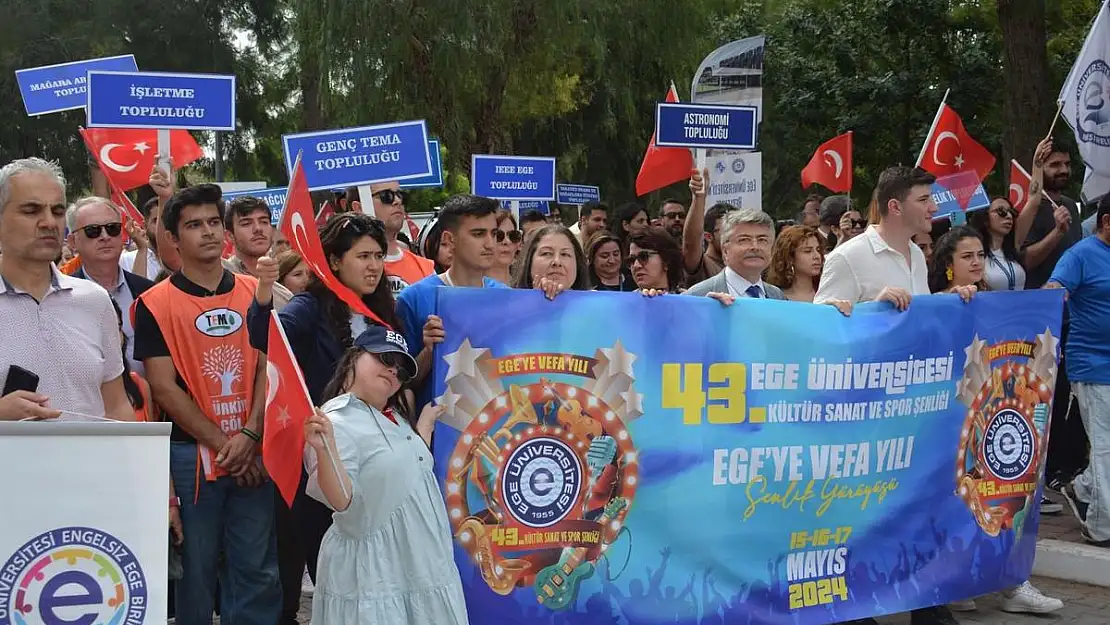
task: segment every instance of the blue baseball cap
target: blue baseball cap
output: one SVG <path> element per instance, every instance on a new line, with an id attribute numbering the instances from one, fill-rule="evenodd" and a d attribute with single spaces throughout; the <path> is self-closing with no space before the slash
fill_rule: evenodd
<path id="1" fill-rule="evenodd" d="M 399 356 L 397 363 L 408 375 L 407 379 L 413 379 L 417 375 L 418 369 L 417 363 L 409 352 L 406 340 L 400 333 L 378 325 L 372 325 L 354 340 L 354 347 L 376 354 L 394 353 Z"/>

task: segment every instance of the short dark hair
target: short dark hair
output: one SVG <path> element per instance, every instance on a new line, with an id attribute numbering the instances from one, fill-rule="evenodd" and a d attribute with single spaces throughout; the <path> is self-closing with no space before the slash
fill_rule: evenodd
<path id="1" fill-rule="evenodd" d="M 712 235 L 715 235 L 717 225 L 719 220 L 727 213 L 733 211 L 738 210 L 738 208 L 730 204 L 721 202 L 714 205 L 706 211 L 703 223 L 704 233 Z"/>
<path id="2" fill-rule="evenodd" d="M 225 230 L 232 232 L 234 221 L 238 218 L 247 216 L 258 211 L 265 211 L 268 220 L 272 220 L 272 212 L 268 204 L 264 201 L 258 198 L 251 196 L 242 196 L 234 199 L 228 204 L 225 211 L 224 220 Z"/>
<path id="3" fill-rule="evenodd" d="M 606 204 L 594 201 L 589 201 L 580 207 L 579 217 L 588 217 L 595 211 L 600 211 L 608 215 L 610 209 Z"/>
<path id="4" fill-rule="evenodd" d="M 669 290 L 676 292 L 685 285 L 686 271 L 681 248 L 668 231 L 658 226 L 651 226 L 639 234 L 630 237 L 629 244 L 635 244 L 640 248 L 658 253 L 666 269 Z"/>
<path id="5" fill-rule="evenodd" d="M 685 208 L 686 204 L 682 201 L 678 199 L 672 197 L 668 197 L 663 199 L 659 206 L 662 207 L 668 204 L 677 204 L 682 206 Z"/>
<path id="6" fill-rule="evenodd" d="M 222 223 L 224 221 L 225 207 L 222 197 L 222 189 L 216 184 L 201 184 L 182 189 L 177 192 L 167 201 L 162 214 L 162 223 L 166 230 L 172 234 L 175 238 L 179 236 L 179 228 L 182 210 L 186 207 L 212 204 L 216 206 Z"/>
<path id="7" fill-rule="evenodd" d="M 1102 197 L 1097 207 L 1096 215 L 1095 232 L 1101 231 L 1103 227 L 1103 222 L 1110 214 L 1110 193 L 1108 193 Z"/>
<path id="8" fill-rule="evenodd" d="M 851 201 L 849 196 L 845 195 L 833 195 L 822 199 L 819 211 L 819 220 L 821 224 L 830 227 L 837 226 L 841 218 L 851 207 Z"/>
<path id="9" fill-rule="evenodd" d="M 911 190 L 914 186 L 931 186 L 936 180 L 935 176 L 924 170 L 916 167 L 912 168 L 907 166 L 896 166 L 888 168 L 881 173 L 877 185 L 877 208 L 881 219 L 889 213 L 889 200 L 905 201 Z"/>
<path id="10" fill-rule="evenodd" d="M 530 209 L 523 212 L 520 216 L 520 223 L 521 227 L 527 223 L 547 222 L 547 217 L 537 209 Z"/>
<path id="11" fill-rule="evenodd" d="M 464 217 L 480 218 L 495 214 L 500 208 L 500 204 L 497 200 L 469 194 L 460 194 L 451 197 L 445 202 L 439 214 L 439 222 L 444 231 L 456 232 Z"/>
<path id="12" fill-rule="evenodd" d="M 152 212 L 159 205 L 159 198 L 156 196 L 149 198 L 149 199 L 141 205 L 140 212 L 145 219 L 149 219 Z"/>

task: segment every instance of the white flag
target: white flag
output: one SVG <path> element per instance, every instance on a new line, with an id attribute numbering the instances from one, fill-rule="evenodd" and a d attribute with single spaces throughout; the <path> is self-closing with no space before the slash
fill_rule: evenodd
<path id="1" fill-rule="evenodd" d="M 1084 186 L 1084 195 L 1090 199 L 1095 191 L 1094 184 L 1088 190 L 1088 183 L 1092 183 L 1100 178 L 1110 178 L 1110 0 L 1106 0 L 1100 9 L 1078 57 L 1059 95 L 1059 102 L 1063 105 L 1062 114 L 1066 122 L 1073 128 L 1080 153 L 1088 169 L 1093 171 L 1094 176 L 1089 176 Z"/>

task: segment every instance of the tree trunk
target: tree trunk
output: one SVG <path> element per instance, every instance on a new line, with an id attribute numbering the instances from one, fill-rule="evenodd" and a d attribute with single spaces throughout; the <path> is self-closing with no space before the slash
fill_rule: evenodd
<path id="1" fill-rule="evenodd" d="M 301 52 L 301 59 L 300 84 L 302 95 L 302 130 L 318 130 L 326 128 L 321 102 L 321 80 L 318 62 L 311 52 L 307 53 Z"/>
<path id="2" fill-rule="evenodd" d="M 1050 127 L 1055 92 L 1050 90 L 1046 43 L 1045 0 L 998 0 L 997 11 L 1003 44 L 1004 103 L 1003 108 L 1003 150 L 1001 162 L 1003 170 L 1008 175 L 1010 159 L 1017 159 L 1027 170 L 1031 170 L 1032 156 L 1037 145 Z"/>

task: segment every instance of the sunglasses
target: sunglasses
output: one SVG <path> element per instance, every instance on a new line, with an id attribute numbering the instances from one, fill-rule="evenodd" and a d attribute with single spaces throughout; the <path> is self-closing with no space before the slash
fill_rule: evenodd
<path id="1" fill-rule="evenodd" d="M 91 225 L 81 228 L 87 238 L 91 239 L 95 239 L 100 237 L 102 230 L 107 232 L 109 237 L 117 237 L 121 235 L 122 229 L 122 224 L 117 222 L 100 225 Z"/>
<path id="2" fill-rule="evenodd" d="M 496 229 L 493 231 L 496 242 L 502 243 L 507 237 L 511 243 L 515 244 L 521 242 L 522 238 L 522 233 L 518 230 L 502 231 L 504 230 Z"/>
<path id="3" fill-rule="evenodd" d="M 1016 217 L 1018 213 L 1014 210 L 1005 208 L 999 208 L 994 211 L 997 216 L 1002 217 Z"/>
<path id="4" fill-rule="evenodd" d="M 405 356 L 394 352 L 386 352 L 373 354 L 385 367 L 395 369 L 399 381 L 403 384 L 409 382 L 412 378 L 408 370 L 405 366 L 406 361 Z"/>
<path id="5" fill-rule="evenodd" d="M 384 229 L 384 224 L 381 220 L 362 213 L 352 212 L 348 212 L 335 217 L 343 221 L 341 228 L 352 228 L 358 235 L 369 234 L 373 232 L 377 229 Z"/>
<path id="6" fill-rule="evenodd" d="M 868 221 L 864 219 L 854 220 L 850 220 L 850 223 L 853 228 L 866 228 L 868 225 Z"/>
<path id="7" fill-rule="evenodd" d="M 664 213 L 662 218 L 669 219 L 679 220 L 685 218 L 685 213 L 679 212 L 673 212 L 669 213 Z"/>
<path id="8" fill-rule="evenodd" d="M 400 198 L 402 205 L 406 202 L 408 195 L 406 192 L 398 190 L 386 189 L 372 194 L 373 196 L 378 198 L 383 204 L 390 205 L 394 203 L 395 199 Z"/>
<path id="9" fill-rule="evenodd" d="M 630 267 L 634 262 L 639 261 L 641 265 L 646 265 L 653 256 L 658 256 L 658 252 L 650 250 L 640 250 L 639 252 L 630 255 L 627 260 L 627 263 Z"/>

